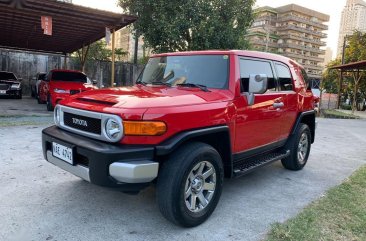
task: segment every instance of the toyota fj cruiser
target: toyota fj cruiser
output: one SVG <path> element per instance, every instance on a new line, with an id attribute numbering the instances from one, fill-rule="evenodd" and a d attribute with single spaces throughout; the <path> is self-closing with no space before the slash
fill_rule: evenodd
<path id="1" fill-rule="evenodd" d="M 238 177 L 280 159 L 285 168 L 292 170 L 300 170 L 305 166 L 315 134 L 315 119 L 313 94 L 307 86 L 307 77 L 303 67 L 290 59 L 269 53 L 232 50 L 234 51 L 204 51 L 161 54 L 151 57 L 134 86 L 90 91 L 72 96 L 58 103 L 54 111 L 55 126 L 44 129 L 42 135 L 44 156 L 47 161 L 94 184 L 118 189 L 125 192 L 137 192 L 153 183 L 156 184 L 157 202 L 162 213 L 168 220 L 186 227 L 198 225 L 206 220 L 214 210 L 220 198 L 224 177 L 229 178 Z"/>

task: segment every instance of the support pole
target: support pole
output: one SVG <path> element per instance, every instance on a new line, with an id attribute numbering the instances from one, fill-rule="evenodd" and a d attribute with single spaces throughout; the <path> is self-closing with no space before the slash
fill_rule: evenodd
<path id="1" fill-rule="evenodd" d="M 139 36 L 137 32 L 137 30 L 135 34 L 135 38 L 134 53 L 134 64 L 137 65 L 138 59 L 138 46 Z"/>
<path id="2" fill-rule="evenodd" d="M 115 31 L 113 28 L 112 35 L 112 58 L 111 75 L 111 87 L 114 87 L 115 71 Z"/>
<path id="3" fill-rule="evenodd" d="M 64 64 L 63 68 L 66 69 L 67 69 L 67 53 L 64 53 Z"/>
<path id="4" fill-rule="evenodd" d="M 340 70 L 339 83 L 338 94 L 338 98 L 337 107 L 336 105 L 337 109 L 340 109 L 341 96 L 342 92 L 343 78 L 343 72 L 344 71 Z"/>

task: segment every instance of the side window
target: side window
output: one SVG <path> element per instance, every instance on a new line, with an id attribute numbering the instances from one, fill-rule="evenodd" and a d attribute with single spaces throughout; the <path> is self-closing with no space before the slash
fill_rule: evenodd
<path id="1" fill-rule="evenodd" d="M 290 71 L 288 67 L 282 64 L 276 63 L 275 62 L 276 71 L 277 71 L 280 88 L 281 91 L 288 91 L 293 90 L 293 83 Z"/>
<path id="2" fill-rule="evenodd" d="M 272 69 L 270 62 L 258 60 L 246 59 L 240 59 L 240 68 L 241 88 L 241 92 L 248 92 L 249 84 L 249 75 L 252 74 L 266 74 L 268 78 L 268 88 L 267 92 L 270 91 L 276 91 L 276 81 L 275 81 Z"/>
<path id="3" fill-rule="evenodd" d="M 301 69 L 301 73 L 304 81 L 305 81 L 305 85 L 307 89 L 309 87 L 309 83 L 310 81 L 308 76 L 305 70 L 303 69 Z"/>
<path id="4" fill-rule="evenodd" d="M 51 80 L 51 76 L 52 72 L 50 72 L 46 75 L 45 80 L 45 81 L 49 82 Z"/>

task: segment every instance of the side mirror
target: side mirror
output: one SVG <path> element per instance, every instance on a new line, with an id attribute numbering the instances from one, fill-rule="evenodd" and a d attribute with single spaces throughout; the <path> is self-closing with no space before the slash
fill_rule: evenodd
<path id="1" fill-rule="evenodd" d="M 255 75 L 256 74 L 252 74 L 250 75 L 249 76 L 249 86 L 248 91 L 249 93 L 258 94 L 262 94 L 266 92 L 267 90 L 268 79 L 267 75 L 263 74 L 259 74 Z"/>
<path id="2" fill-rule="evenodd" d="M 92 83 L 93 85 L 97 85 L 98 81 L 96 80 L 92 80 Z"/>
<path id="3" fill-rule="evenodd" d="M 250 106 L 254 104 L 255 96 L 254 94 L 262 94 L 266 92 L 267 91 L 268 79 L 268 78 L 266 74 L 250 74 L 249 77 L 249 81 L 248 92 L 246 92 L 244 93 L 247 98 L 248 105 Z"/>

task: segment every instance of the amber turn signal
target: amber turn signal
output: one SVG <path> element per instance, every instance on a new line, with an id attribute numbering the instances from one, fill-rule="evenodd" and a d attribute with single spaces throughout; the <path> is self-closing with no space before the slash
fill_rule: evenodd
<path id="1" fill-rule="evenodd" d="M 128 135 L 149 136 L 156 136 L 161 135 L 165 133 L 167 129 L 166 125 L 164 122 L 156 121 L 124 121 L 123 123 L 124 129 L 124 133 L 127 137 Z"/>

